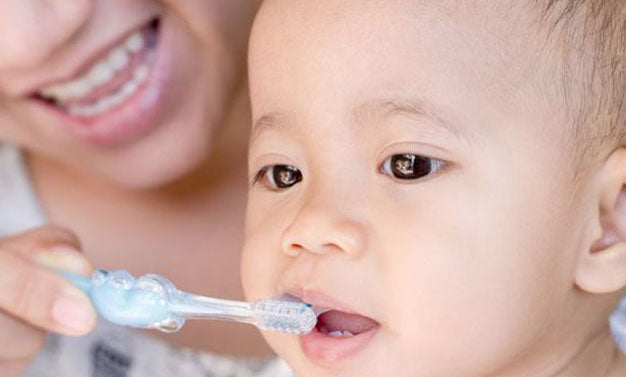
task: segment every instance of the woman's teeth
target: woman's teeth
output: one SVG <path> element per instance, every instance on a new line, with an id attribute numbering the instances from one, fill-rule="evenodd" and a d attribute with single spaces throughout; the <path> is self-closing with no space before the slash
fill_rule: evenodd
<path id="1" fill-rule="evenodd" d="M 152 58 L 150 56 L 144 63 L 136 67 L 132 74 L 131 79 L 126 82 L 123 86 L 116 91 L 101 98 L 95 102 L 87 105 L 74 104 L 68 105 L 68 111 L 72 116 L 87 117 L 95 116 L 106 112 L 117 106 L 125 101 L 135 93 L 138 89 L 147 79 L 149 72 Z"/>
<path id="2" fill-rule="evenodd" d="M 147 31 L 143 29 L 134 33 L 124 40 L 99 61 L 95 63 L 85 74 L 69 81 L 44 88 L 39 92 L 40 96 L 50 101 L 73 116 L 84 117 L 90 117 L 102 114 L 121 104 L 134 94 L 147 79 L 152 65 L 155 46 L 153 42 L 155 37 L 149 34 L 157 32 L 153 30 Z M 114 84 L 115 80 L 120 72 L 131 70 L 129 77 L 124 83 Z M 97 96 L 97 89 L 101 88 L 106 91 Z M 112 85 L 111 89 L 103 89 L 108 85 Z"/>

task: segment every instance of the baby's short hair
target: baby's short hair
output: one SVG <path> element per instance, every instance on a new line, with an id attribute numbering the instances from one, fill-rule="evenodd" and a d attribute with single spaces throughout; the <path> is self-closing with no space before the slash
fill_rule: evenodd
<path id="1" fill-rule="evenodd" d="M 593 156 L 602 156 L 607 151 L 626 145 L 626 0 L 533 0 L 542 8 L 543 24 L 548 26 L 548 34 L 563 57 L 563 92 L 573 125 L 572 154 L 583 164 Z"/>

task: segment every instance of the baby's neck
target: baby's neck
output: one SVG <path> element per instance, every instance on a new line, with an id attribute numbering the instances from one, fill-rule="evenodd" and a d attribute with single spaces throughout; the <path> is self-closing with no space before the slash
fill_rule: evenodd
<path id="1" fill-rule="evenodd" d="M 617 377 L 626 376 L 626 359 L 622 353 L 618 350 L 615 344 L 609 328 L 607 326 L 603 330 L 590 340 L 562 366 L 558 370 L 555 374 L 550 374 L 549 377 Z"/>

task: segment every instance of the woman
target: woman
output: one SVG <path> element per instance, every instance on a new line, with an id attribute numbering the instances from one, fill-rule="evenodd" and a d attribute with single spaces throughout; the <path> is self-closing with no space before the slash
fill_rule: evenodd
<path id="1" fill-rule="evenodd" d="M 182 289 L 225 298 L 241 299 L 239 276 L 239 251 L 247 180 L 245 171 L 248 111 L 245 82 L 245 53 L 250 25 L 258 4 L 250 0 L 46 0 L 3 0 L 0 5 L 0 236 L 0 376 L 27 374 L 56 376 L 73 375 L 121 376 L 203 374 L 214 368 L 233 374 L 239 360 L 172 350 L 152 338 L 102 323 L 93 331 L 95 316 L 85 297 L 44 267 L 53 267 L 87 274 L 92 266 L 127 269 L 136 274 L 156 271 L 169 277 Z M 188 323 L 181 333 L 166 336 L 167 342 L 208 352 L 251 357 L 269 357 L 269 352 L 253 328 L 217 323 Z M 83 338 L 53 336 L 43 345 L 47 332 L 69 335 L 91 334 Z"/>

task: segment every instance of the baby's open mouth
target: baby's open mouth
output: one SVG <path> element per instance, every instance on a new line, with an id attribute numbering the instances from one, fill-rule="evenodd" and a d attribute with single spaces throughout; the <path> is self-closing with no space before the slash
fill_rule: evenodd
<path id="1" fill-rule="evenodd" d="M 147 24 L 119 40 L 116 44 L 105 51 L 79 74 L 68 80 L 44 87 L 34 94 L 34 98 L 50 105 L 54 108 L 70 116 L 87 119 L 99 116 L 112 111 L 127 102 L 142 86 L 146 81 L 152 68 L 154 56 L 159 34 L 159 19 L 154 19 Z"/>
<path id="2" fill-rule="evenodd" d="M 318 322 L 312 332 L 300 338 L 303 351 L 307 357 L 316 362 L 329 365 L 335 365 L 341 361 L 359 353 L 370 345 L 381 327 L 379 323 L 373 319 L 360 314 L 350 313 L 332 309 L 318 315 Z"/>
<path id="3" fill-rule="evenodd" d="M 352 314 L 334 310 L 330 310 L 318 316 L 318 321 L 315 329 L 321 334 L 336 337 L 351 337 L 356 336 L 374 329 L 379 326 L 378 323 L 370 318 L 357 314 Z"/>

